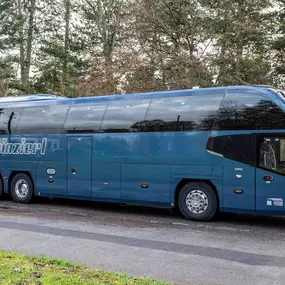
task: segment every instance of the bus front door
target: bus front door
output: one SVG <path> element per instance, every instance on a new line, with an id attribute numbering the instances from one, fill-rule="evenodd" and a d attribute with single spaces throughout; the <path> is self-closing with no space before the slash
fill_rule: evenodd
<path id="1" fill-rule="evenodd" d="M 269 134 L 265 135 L 257 136 L 257 146 L 259 157 L 258 157 L 256 173 L 256 210 L 258 213 L 271 214 L 284 214 L 285 210 L 284 204 L 285 196 L 285 134 L 277 135 L 272 135 Z"/>
<path id="2" fill-rule="evenodd" d="M 92 160 L 92 137 L 68 137 L 68 147 L 67 170 L 67 185 L 68 195 L 71 197 L 91 197 L 92 195 L 91 185 L 92 171 L 92 166 L 91 168 Z"/>

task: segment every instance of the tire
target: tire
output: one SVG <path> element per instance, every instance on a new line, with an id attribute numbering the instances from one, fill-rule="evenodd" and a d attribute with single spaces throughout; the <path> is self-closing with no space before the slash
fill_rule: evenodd
<path id="1" fill-rule="evenodd" d="M 184 186 L 181 190 L 179 194 L 178 202 L 180 210 L 186 219 L 194 220 L 199 221 L 208 221 L 214 218 L 217 211 L 218 205 L 217 197 L 215 193 L 211 187 L 207 184 L 202 182 L 190 182 Z"/>
<path id="2" fill-rule="evenodd" d="M 11 193 L 13 200 L 17 203 L 22 203 L 26 204 L 30 202 L 31 201 L 33 197 L 34 189 L 33 184 L 31 179 L 28 175 L 23 173 L 19 173 L 14 176 L 12 180 L 10 185 Z"/>

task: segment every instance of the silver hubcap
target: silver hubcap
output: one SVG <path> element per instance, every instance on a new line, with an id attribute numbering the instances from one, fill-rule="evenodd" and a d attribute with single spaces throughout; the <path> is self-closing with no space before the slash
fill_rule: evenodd
<path id="1" fill-rule="evenodd" d="M 16 183 L 15 188 L 16 195 L 20 198 L 24 198 L 28 195 L 29 191 L 29 187 L 27 181 L 23 179 L 19 179 Z"/>
<path id="2" fill-rule="evenodd" d="M 186 204 L 188 208 L 192 213 L 199 214 L 203 213 L 208 207 L 208 199 L 204 192 L 200 190 L 193 190 L 187 195 L 186 200 Z"/>

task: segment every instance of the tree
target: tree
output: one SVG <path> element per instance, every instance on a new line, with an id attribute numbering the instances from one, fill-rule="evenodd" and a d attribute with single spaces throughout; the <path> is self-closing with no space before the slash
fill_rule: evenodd
<path id="1" fill-rule="evenodd" d="M 116 0 L 0 0 L 0 66 L 2 73 L 0 77 L 2 94 L 36 92 L 54 93 L 70 97 L 178 89 L 190 88 L 194 86 L 205 87 L 238 84 L 275 84 L 285 87 L 285 71 L 284 67 L 285 49 L 285 0 Z M 275 4 L 275 12 L 269 9 Z"/>
<path id="2" fill-rule="evenodd" d="M 41 0 L 18 0 L 14 1 L 10 0 L 2 0 L 0 6 L 0 37 L 1 41 L 0 48 L 0 52 L 6 56 L 13 59 L 14 80 L 13 85 L 20 93 L 35 92 L 33 84 L 33 78 L 36 71 L 37 73 L 37 58 L 39 46 L 41 45 L 41 38 L 44 30 L 51 28 L 51 22 L 46 25 L 44 25 L 46 8 L 58 0 L 49 0 L 48 2 Z"/>
<path id="3" fill-rule="evenodd" d="M 2 28 L 0 31 L 0 37 L 3 39 L 1 47 L 3 49 L 12 51 L 18 54 L 17 61 L 19 65 L 20 69 L 20 73 L 21 87 L 24 90 L 28 91 L 29 89 L 30 69 L 31 70 L 33 46 L 34 42 L 34 35 L 36 30 L 35 15 L 37 9 L 36 4 L 36 0 L 18 0 L 14 1 L 10 0 L 3 0 L 1 4 L 0 15 L 0 25 Z"/>
<path id="4" fill-rule="evenodd" d="M 270 1 L 266 0 L 257 0 L 253 1 L 241 0 L 202 0 L 201 2 L 209 11 L 208 24 L 215 38 L 213 49 L 214 51 L 211 65 L 216 75 L 215 81 L 216 85 L 247 84 L 269 84 L 273 82 L 270 76 L 270 69 L 269 44 L 272 30 L 271 27 L 271 13 L 267 11 L 270 7 Z"/>
<path id="5" fill-rule="evenodd" d="M 275 80 L 275 84 L 280 86 L 281 88 L 285 88 L 285 1 L 283 0 L 278 0 L 277 2 L 279 7 L 280 7 L 279 11 L 277 13 L 277 17 L 276 17 L 278 22 L 277 25 L 277 37 L 274 41 L 273 39 L 272 47 L 275 54 L 274 55 L 274 68 Z"/>
<path id="6" fill-rule="evenodd" d="M 64 50 L 63 57 L 63 66 L 62 70 L 63 74 L 63 93 L 65 96 L 65 85 L 67 84 L 68 72 L 68 64 L 70 49 L 70 31 L 71 11 L 71 0 L 64 0 L 64 6 L 65 10 L 64 15 L 65 26 L 64 41 L 64 47 L 63 52 Z"/>
<path id="7" fill-rule="evenodd" d="M 118 92 L 116 76 L 115 77 L 116 64 L 114 64 L 114 53 L 119 44 L 122 30 L 122 21 L 124 8 L 126 7 L 128 1 L 122 0 L 83 0 L 80 6 L 81 10 L 81 18 L 84 23 L 83 33 L 86 39 L 87 45 L 92 62 L 89 72 L 88 80 L 82 80 L 81 84 L 84 90 L 94 93 L 101 92 L 101 94 L 110 94 Z M 102 87 L 98 89 L 93 85 L 98 83 L 98 78 Z"/>
<path id="8" fill-rule="evenodd" d="M 211 86 L 211 76 L 207 68 L 206 61 L 207 46 L 211 40 L 208 34 L 203 21 L 204 13 L 197 0 L 183 0 L 173 1 L 173 0 L 161 1 L 140 0 L 136 2 L 135 10 L 136 20 L 135 24 L 139 47 L 139 58 L 143 59 L 137 69 L 129 75 L 127 89 L 131 89 L 135 86 L 141 85 L 141 91 L 150 91 L 155 84 L 160 89 L 179 89 L 192 87 L 197 85 L 202 86 Z M 140 82 L 139 78 L 145 78 L 147 83 L 144 90 Z M 142 70 L 146 71 L 141 75 Z"/>
<path id="9" fill-rule="evenodd" d="M 15 72 L 13 66 L 13 64 L 14 58 L 10 56 L 6 56 L 4 57 L 0 57 L 0 96 L 3 97 L 8 96 L 10 93 L 12 88 L 17 86 L 15 79 Z"/>
<path id="10" fill-rule="evenodd" d="M 34 86 L 37 91 L 43 92 L 54 93 L 64 96 L 73 97 L 78 95 L 76 80 L 86 72 L 87 68 L 86 62 L 84 58 L 86 50 L 85 46 L 84 39 L 81 35 L 81 24 L 74 20 L 78 18 L 79 14 L 77 12 L 78 7 L 76 1 L 68 0 L 51 0 L 53 5 L 47 5 L 42 9 L 45 11 L 44 20 L 43 34 L 40 40 L 40 48 L 37 57 L 37 63 L 38 73 L 36 77 L 36 81 Z M 62 11 L 59 15 L 58 11 Z"/>

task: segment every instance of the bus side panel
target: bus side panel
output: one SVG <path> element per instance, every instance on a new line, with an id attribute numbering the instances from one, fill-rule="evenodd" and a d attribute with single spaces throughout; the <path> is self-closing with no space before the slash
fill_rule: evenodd
<path id="1" fill-rule="evenodd" d="M 7 161 L 7 169 L 9 174 L 13 171 L 26 171 L 34 173 L 36 169 L 36 162 L 34 161 Z"/>
<path id="2" fill-rule="evenodd" d="M 66 167 L 67 147 L 67 137 L 60 135 L 48 135 L 44 136 L 47 140 L 47 145 L 45 154 L 41 156 L 37 155 L 37 175 L 36 188 L 35 195 L 48 196 L 63 196 L 67 195 Z M 55 169 L 55 175 L 48 175 L 47 171 Z M 49 179 L 53 180 L 53 182 L 49 182 Z M 41 139 L 44 137 L 42 135 Z"/>
<path id="3" fill-rule="evenodd" d="M 133 164 L 126 164 L 122 166 L 122 172 L 121 176 L 122 186 L 121 195 L 122 199 L 127 200 L 136 201 L 147 202 L 170 205 L 170 166 L 166 165 L 155 165 Z"/>
<path id="4" fill-rule="evenodd" d="M 67 193 L 66 180 L 66 163 L 64 162 L 45 161 L 41 161 L 37 163 L 37 169 L 36 173 L 37 173 L 36 177 L 37 177 L 36 183 L 35 194 L 36 196 L 45 195 L 55 194 L 56 195 L 66 195 Z M 56 173 L 55 175 L 48 175 L 48 169 L 55 169 Z"/>
<path id="5" fill-rule="evenodd" d="M 121 164 L 105 163 L 93 163 L 92 168 L 92 197 L 96 198 L 111 199 L 120 199 L 121 193 Z"/>

